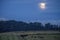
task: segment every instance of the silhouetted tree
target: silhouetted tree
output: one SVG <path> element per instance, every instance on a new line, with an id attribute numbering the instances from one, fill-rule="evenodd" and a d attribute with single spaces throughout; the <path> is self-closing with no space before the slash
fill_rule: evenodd
<path id="1" fill-rule="evenodd" d="M 34 30 L 32 31 L 39 30 L 51 30 L 58 31 L 59 30 L 60 32 L 60 26 L 56 25 L 53 25 L 49 23 L 46 23 L 44 27 L 43 24 L 39 22 L 35 22 L 31 23 L 33 22 L 28 23 L 20 21 L 10 20 L 8 21 L 0 21 L 0 32 L 4 32 L 15 31 L 29 31 Z"/>

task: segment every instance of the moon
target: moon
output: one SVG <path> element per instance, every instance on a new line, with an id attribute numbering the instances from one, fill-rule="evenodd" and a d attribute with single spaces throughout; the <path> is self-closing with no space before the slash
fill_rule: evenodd
<path id="1" fill-rule="evenodd" d="M 45 9 L 46 7 L 46 3 L 41 2 L 40 4 L 39 2 L 39 6 L 41 9 Z"/>

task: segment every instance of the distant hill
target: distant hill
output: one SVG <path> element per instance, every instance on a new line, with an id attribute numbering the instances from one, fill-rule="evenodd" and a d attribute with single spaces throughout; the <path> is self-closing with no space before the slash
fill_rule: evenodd
<path id="1" fill-rule="evenodd" d="M 42 23 L 38 22 L 31 23 L 33 22 L 28 23 L 21 21 L 10 20 L 8 21 L 0 21 L 0 32 L 4 32 L 15 31 L 45 31 L 49 30 L 56 31 L 60 31 L 60 26 L 58 25 L 53 25 L 49 23 L 46 23 L 44 26 Z"/>

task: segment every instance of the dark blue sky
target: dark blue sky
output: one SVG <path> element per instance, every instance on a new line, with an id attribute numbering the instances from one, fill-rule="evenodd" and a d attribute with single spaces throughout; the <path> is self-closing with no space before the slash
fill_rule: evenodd
<path id="1" fill-rule="evenodd" d="M 58 23 L 59 25 L 60 21 L 60 0 L 45 0 L 46 5 L 46 9 L 44 10 L 40 9 L 38 5 L 38 4 L 42 2 L 44 0 L 0 0 L 0 19 L 2 19 L 15 20 L 20 21 L 33 22 L 35 21 L 38 22 L 36 21 L 44 23 L 48 22 L 55 23 L 55 24 Z"/>

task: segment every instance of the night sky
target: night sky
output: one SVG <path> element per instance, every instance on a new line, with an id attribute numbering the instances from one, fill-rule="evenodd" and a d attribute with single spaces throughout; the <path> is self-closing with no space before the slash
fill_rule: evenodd
<path id="1" fill-rule="evenodd" d="M 49 22 L 55 24 L 59 24 L 60 22 L 60 0 L 0 0 L 0 20 L 15 20 L 19 21 L 32 22 L 40 22 L 44 23 Z M 40 8 L 38 4 L 42 2 L 45 2 L 46 4 L 46 8 L 43 10 Z"/>

